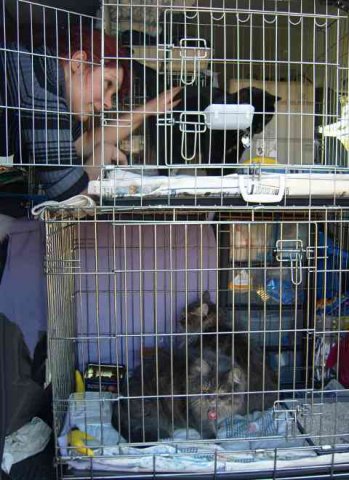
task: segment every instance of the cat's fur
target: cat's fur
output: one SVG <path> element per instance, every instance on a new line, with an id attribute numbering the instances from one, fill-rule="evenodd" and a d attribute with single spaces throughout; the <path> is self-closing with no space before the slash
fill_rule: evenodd
<path id="1" fill-rule="evenodd" d="M 269 408 L 276 398 L 275 394 L 260 395 L 262 390 L 277 390 L 271 371 L 266 366 L 264 384 L 262 374 L 263 359 L 257 347 L 252 345 L 249 350 L 246 336 L 229 331 L 228 322 L 224 319 L 224 310 L 218 310 L 206 291 L 203 300 L 189 305 L 182 314 L 180 321 L 183 331 L 190 334 L 180 347 L 174 350 L 172 360 L 170 351 L 159 350 L 157 358 L 148 358 L 143 363 L 143 368 L 137 366 L 128 384 L 124 384 L 122 396 L 139 397 L 128 400 L 122 398 L 114 404 L 112 423 L 129 442 L 150 442 L 172 437 L 175 429 L 191 427 L 196 429 L 203 438 L 215 438 L 219 422 L 230 416 Z M 199 332 L 207 332 L 203 336 Z M 254 394 L 246 392 L 258 392 Z"/>
<path id="2" fill-rule="evenodd" d="M 183 351 L 174 353 L 172 364 L 170 352 L 161 350 L 158 353 L 158 362 L 153 358 L 143 362 L 143 383 L 142 379 L 142 370 L 140 366 L 135 369 L 129 383 L 129 391 L 125 384 L 122 394 L 132 397 L 144 397 L 144 401 L 139 398 L 127 400 L 121 399 L 114 404 L 112 420 L 113 425 L 125 439 L 131 442 L 150 442 L 172 437 L 175 429 L 191 427 L 196 429 L 201 434 L 202 438 L 215 438 L 217 425 L 219 421 L 235 413 L 242 413 L 244 408 L 244 397 L 239 393 L 245 387 L 245 381 L 242 370 L 236 365 L 232 367 L 230 355 L 220 354 L 217 362 L 216 352 L 209 350 L 203 352 L 202 356 L 195 350 L 188 349 L 188 363 Z"/>
<path id="3" fill-rule="evenodd" d="M 255 110 L 251 127 L 248 130 L 250 137 L 263 131 L 265 127 L 272 119 L 275 111 L 275 104 L 281 99 L 262 89 L 255 87 L 246 87 L 232 94 L 226 92 L 222 89 L 195 85 L 184 87 L 178 97 L 182 100 L 174 109 L 173 118 L 174 124 L 170 126 L 157 126 L 158 122 L 157 116 L 152 116 L 148 118 L 146 123 L 147 127 L 146 138 L 148 155 L 147 162 L 159 165 L 179 165 L 187 163 L 197 167 L 200 163 L 213 165 L 220 164 L 226 165 L 222 174 L 231 173 L 235 170 L 228 168 L 231 164 L 233 168 L 239 161 L 244 151 L 241 139 L 246 131 L 222 130 L 208 130 L 204 133 L 199 134 L 195 158 L 190 162 L 186 162 L 181 155 L 181 148 L 182 134 L 179 123 L 181 112 L 202 112 L 211 104 L 250 104 L 254 106 Z M 165 88 L 163 75 L 159 77 L 155 71 L 135 61 L 132 61 L 133 76 L 138 79 L 142 89 L 141 95 L 145 95 L 147 100 L 157 97 Z M 195 151 L 194 136 L 191 132 L 187 137 L 187 151 L 189 156 Z M 221 167 L 213 168 L 206 168 L 202 165 L 208 175 L 222 175 Z M 191 114 L 189 122 L 202 122 L 202 118 Z M 160 168 L 160 174 L 164 175 L 164 170 Z"/>
<path id="4" fill-rule="evenodd" d="M 233 166 L 238 163 L 244 151 L 241 139 L 247 131 L 227 130 L 212 130 L 208 129 L 203 133 L 198 134 L 197 144 L 195 146 L 195 135 L 189 132 L 186 136 L 186 156 L 190 158 L 196 150 L 196 157 L 188 163 L 181 155 L 182 143 L 182 133 L 180 129 L 180 112 L 203 112 L 209 104 L 250 104 L 254 106 L 255 110 L 251 127 L 248 130 L 250 137 L 261 132 L 272 119 L 275 109 L 275 104 L 280 98 L 258 88 L 244 88 L 233 94 L 229 94 L 217 88 L 201 87 L 187 87 L 180 92 L 181 102 L 175 107 L 173 116 L 174 122 L 173 126 L 152 128 L 150 134 L 155 135 L 159 131 L 159 146 L 158 157 L 160 164 L 175 165 L 187 163 L 192 165 L 207 164 L 213 165 L 221 164 L 225 166 L 223 174 L 229 173 L 233 170 L 225 167 Z M 221 175 L 222 168 L 206 168 L 206 174 L 211 175 Z M 187 117 L 187 121 L 197 123 L 203 121 L 202 117 L 191 115 Z M 156 138 L 152 138 L 150 144 L 156 146 Z"/>
<path id="5" fill-rule="evenodd" d="M 248 338 L 247 334 L 239 332 L 239 328 L 233 331 L 232 322 L 228 320 L 227 312 L 223 309 L 217 309 L 217 305 L 211 302 L 209 292 L 205 292 L 201 301 L 194 302 L 185 309 L 182 313 L 180 321 L 183 331 L 192 333 L 187 340 L 192 350 L 219 352 L 219 356 L 224 355 L 231 356 L 242 371 L 241 378 L 246 379 L 244 413 L 267 409 L 273 406 L 274 401 L 277 400 L 277 384 L 275 376 L 271 369 L 267 364 L 260 347 Z M 199 334 L 205 332 L 204 336 Z"/>

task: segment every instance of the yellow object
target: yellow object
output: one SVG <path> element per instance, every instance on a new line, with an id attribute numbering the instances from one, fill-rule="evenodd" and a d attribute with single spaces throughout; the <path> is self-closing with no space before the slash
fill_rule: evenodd
<path id="1" fill-rule="evenodd" d="M 84 393 L 85 391 L 85 387 L 83 379 L 81 374 L 79 370 L 75 370 L 75 392 L 80 393 Z"/>
<path id="2" fill-rule="evenodd" d="M 339 139 L 343 145 L 346 150 L 349 151 L 349 137 L 340 137 Z"/>
<path id="3" fill-rule="evenodd" d="M 267 302 L 270 298 L 270 295 L 266 293 L 266 292 L 262 287 L 258 289 L 257 288 L 256 292 L 259 297 L 260 297 L 263 302 Z"/>
<path id="4" fill-rule="evenodd" d="M 239 291 L 240 293 L 244 293 L 249 291 L 251 288 L 251 279 L 249 273 L 245 270 L 240 270 L 236 275 L 233 279 L 233 280 L 228 283 L 228 288 L 231 290 Z"/>
<path id="5" fill-rule="evenodd" d="M 333 328 L 337 329 L 339 328 L 342 330 L 349 330 L 349 317 L 345 316 L 342 317 L 334 319 L 333 324 Z"/>
<path id="6" fill-rule="evenodd" d="M 69 445 L 75 448 L 76 451 L 80 454 L 90 456 L 90 457 L 95 455 L 94 454 L 93 450 L 87 447 L 86 448 L 85 441 L 88 440 L 96 440 L 95 438 L 88 434 L 79 430 L 71 430 L 68 434 L 67 436 Z"/>
<path id="7" fill-rule="evenodd" d="M 245 160 L 242 164 L 253 164 L 272 165 L 276 165 L 278 164 L 276 159 L 271 157 L 253 157 L 253 158 Z"/>
<path id="8" fill-rule="evenodd" d="M 338 139 L 342 143 L 344 147 L 348 152 L 349 148 L 349 99 L 347 96 L 343 96 L 340 98 L 341 108 L 341 118 L 336 122 L 323 126 L 319 126 L 319 132 L 325 137 L 334 137 Z"/>

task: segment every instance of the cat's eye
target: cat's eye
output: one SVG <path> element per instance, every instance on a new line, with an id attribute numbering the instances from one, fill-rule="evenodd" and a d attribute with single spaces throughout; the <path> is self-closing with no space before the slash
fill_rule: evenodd
<path id="1" fill-rule="evenodd" d="M 209 393 L 210 389 L 210 384 L 208 383 L 203 383 L 201 389 L 202 393 Z"/>

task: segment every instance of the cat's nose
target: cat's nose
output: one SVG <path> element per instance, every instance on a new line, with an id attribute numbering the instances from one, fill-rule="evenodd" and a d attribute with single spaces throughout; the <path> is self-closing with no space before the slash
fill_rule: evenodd
<path id="1" fill-rule="evenodd" d="M 217 411 L 216 409 L 211 407 L 208 411 L 207 418 L 208 416 L 208 420 L 216 420 L 217 418 Z"/>
<path id="2" fill-rule="evenodd" d="M 218 405 L 216 400 L 212 400 L 209 405 L 209 409 L 212 410 L 217 411 L 218 409 Z"/>

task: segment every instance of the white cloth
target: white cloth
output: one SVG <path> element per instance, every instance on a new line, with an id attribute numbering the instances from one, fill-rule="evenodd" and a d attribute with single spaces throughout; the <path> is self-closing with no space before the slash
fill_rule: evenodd
<path id="1" fill-rule="evenodd" d="M 75 218 L 82 218 L 90 214 L 91 210 L 93 212 L 96 205 L 93 199 L 92 199 L 86 195 L 78 195 L 65 200 L 60 202 L 54 201 L 46 201 L 33 207 L 31 212 L 34 217 L 38 217 L 43 220 L 45 219 L 45 213 L 46 209 L 57 209 L 60 217 L 72 216 Z M 64 213 L 64 208 L 66 210 Z"/>
<path id="2" fill-rule="evenodd" d="M 241 195 L 244 200 L 253 203 L 278 203 L 285 197 L 317 197 L 321 198 L 330 197 L 345 198 L 349 197 L 349 173 L 306 172 L 290 173 L 285 169 L 277 173 L 267 172 L 262 171 L 258 176 L 246 174 L 231 174 L 223 176 L 175 175 L 171 176 L 155 176 L 141 175 L 123 168 L 112 168 L 105 178 L 88 182 L 88 195 L 95 195 L 107 198 L 139 197 L 179 197 L 184 195 L 197 196 L 227 196 L 237 197 Z"/>
<path id="3" fill-rule="evenodd" d="M 135 197 L 152 196 L 171 196 L 173 197 L 183 195 L 228 195 L 238 196 L 240 192 L 238 181 L 238 175 L 235 174 L 222 177 L 216 176 L 198 176 L 186 175 L 164 176 L 150 176 L 137 174 L 125 169 L 120 169 L 116 168 L 110 170 L 107 178 L 102 180 L 90 181 L 88 187 L 88 193 L 91 195 L 96 195 L 109 198 L 119 198 L 131 196 Z"/>
<path id="4" fill-rule="evenodd" d="M 106 392 L 101 393 L 97 392 L 87 392 L 83 393 L 74 393 L 69 396 L 69 407 L 61 434 L 61 447 L 65 448 L 65 455 L 69 454 L 66 448 L 68 446 L 66 436 L 73 427 L 92 436 L 98 441 L 92 444 L 87 441 L 88 445 L 92 448 L 96 448 L 98 453 L 101 445 L 108 446 L 114 446 L 119 443 L 125 441 L 111 425 L 112 407 L 113 401 L 115 401 L 115 397 L 112 393 Z"/>
<path id="5" fill-rule="evenodd" d="M 15 464 L 25 459 L 35 455 L 44 450 L 50 440 L 51 432 L 51 428 L 42 420 L 40 418 L 34 417 L 31 421 L 15 432 L 5 437 L 4 453 L 1 467 L 5 473 L 9 474 L 13 464 Z"/>
<path id="6" fill-rule="evenodd" d="M 160 444 L 143 448 L 137 448 L 128 445 L 111 424 L 112 404 L 118 399 L 110 393 L 86 392 L 86 394 L 71 394 L 69 401 L 69 407 L 62 433 L 58 440 L 63 456 L 71 456 L 70 466 L 78 470 L 83 470 L 92 468 L 96 470 L 138 472 L 154 472 L 154 466 L 157 472 L 187 473 L 192 472 L 196 473 L 217 471 L 221 472 L 238 471 L 243 463 L 244 470 L 248 464 L 254 465 L 248 470 L 253 470 L 255 466 L 267 468 L 273 467 L 275 459 L 286 463 L 295 460 L 313 458 L 317 455 L 312 449 L 303 447 L 294 449 L 290 447 L 303 445 L 305 439 L 289 438 L 286 442 L 284 438 L 288 423 L 287 414 L 273 426 L 272 412 L 256 413 L 246 421 L 246 417 L 237 417 L 237 424 L 221 423 L 219 430 L 219 439 L 217 443 L 198 443 L 200 436 L 198 432 L 193 429 L 189 429 L 189 437 L 185 429 L 176 430 L 172 439 L 165 440 Z M 91 464 L 91 458 L 86 459 L 82 456 L 79 460 L 74 452 L 68 448 L 67 434 L 74 426 L 95 437 L 95 441 L 86 441 L 86 445 L 94 450 L 94 456 Z M 268 438 L 264 443 L 265 450 L 250 450 L 245 440 L 250 434 L 247 429 L 252 420 L 261 427 L 259 435 L 273 435 L 277 437 L 273 439 L 268 449 Z M 241 436 L 236 442 L 232 452 L 232 441 L 226 445 L 222 440 L 235 433 Z M 280 442 L 278 446 L 288 447 L 279 449 L 275 457 L 276 440 Z"/>

